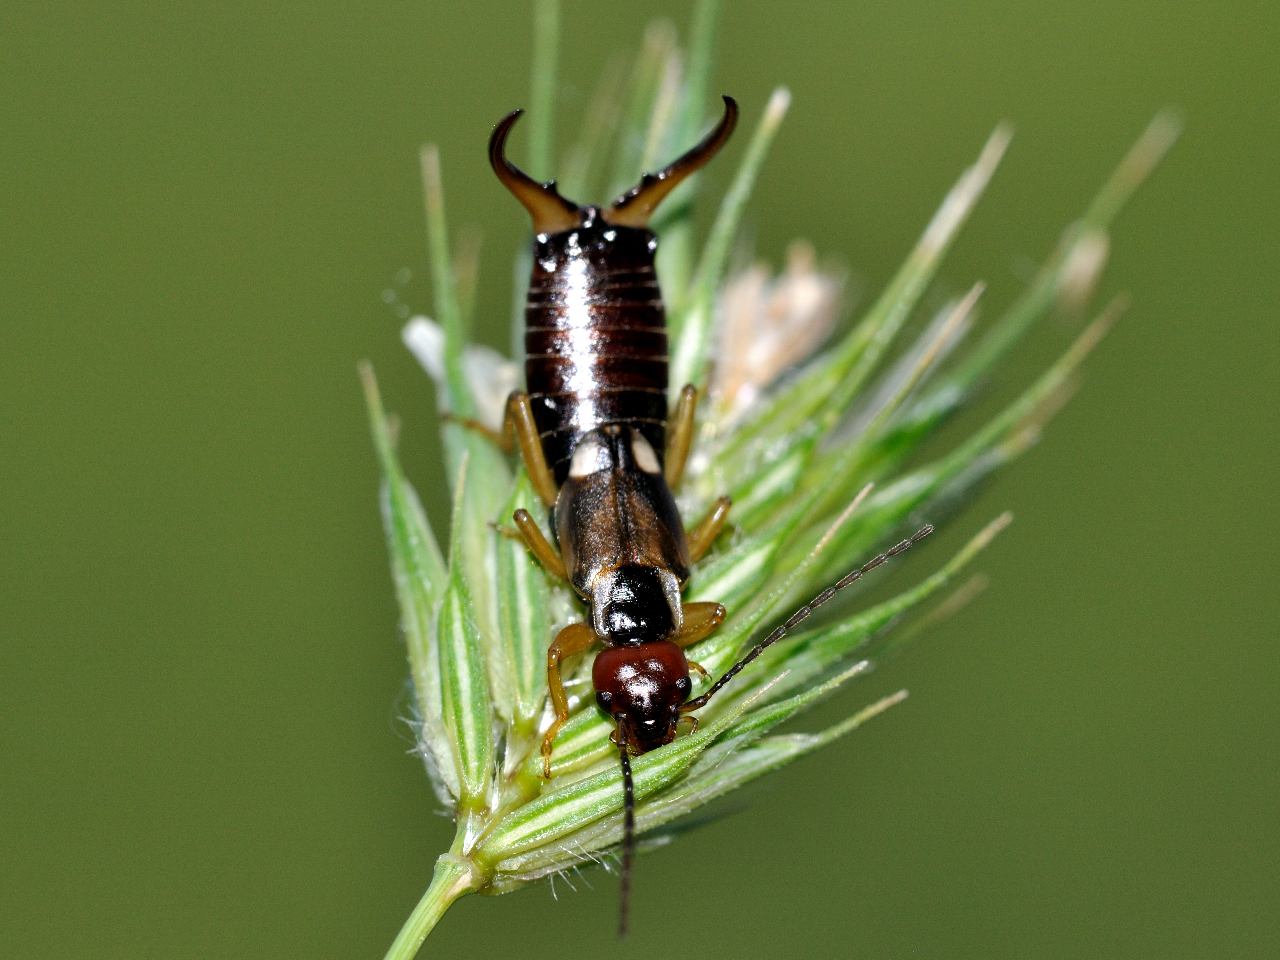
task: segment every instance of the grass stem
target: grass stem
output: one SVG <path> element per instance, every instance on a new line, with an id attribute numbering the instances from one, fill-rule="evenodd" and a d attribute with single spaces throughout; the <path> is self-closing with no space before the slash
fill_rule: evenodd
<path id="1" fill-rule="evenodd" d="M 432 881 L 399 932 L 385 956 L 385 960 L 413 960 L 425 939 L 446 911 L 455 901 L 475 888 L 472 868 L 468 862 L 451 853 L 447 853 L 438 858 Z"/>

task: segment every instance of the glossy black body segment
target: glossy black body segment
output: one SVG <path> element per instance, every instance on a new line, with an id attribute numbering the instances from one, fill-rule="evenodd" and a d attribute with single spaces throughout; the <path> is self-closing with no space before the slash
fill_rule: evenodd
<path id="1" fill-rule="evenodd" d="M 583 208 L 581 225 L 573 230 L 537 235 L 526 305 L 526 384 L 546 458 L 558 485 L 565 482 L 573 449 L 585 434 L 603 424 L 625 424 L 641 430 L 662 463 L 666 442 L 668 350 L 664 308 L 655 269 L 656 237 L 649 229 L 614 226 L 604 221 L 596 208 Z"/>

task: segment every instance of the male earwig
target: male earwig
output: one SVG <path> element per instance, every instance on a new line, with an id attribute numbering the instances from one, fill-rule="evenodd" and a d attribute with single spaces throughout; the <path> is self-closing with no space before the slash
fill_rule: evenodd
<path id="1" fill-rule="evenodd" d="M 697 391 L 693 384 L 682 387 L 674 412 L 668 417 L 668 356 L 664 309 L 655 269 L 656 238 L 647 225 L 663 198 L 712 159 L 732 134 L 739 113 L 736 101 L 725 95 L 723 117 L 704 139 L 661 171 L 646 176 L 606 207 L 581 206 L 559 195 L 554 182 L 538 183 L 505 158 L 505 143 L 522 111 L 509 113 L 492 132 L 488 153 L 495 175 L 530 213 L 535 234 L 532 272 L 526 302 L 526 390 L 509 396 L 500 441 L 507 447 L 516 442 L 534 488 L 549 513 L 553 544 L 525 508 L 512 514 L 519 536 L 550 575 L 566 580 L 589 607 L 587 620 L 566 625 L 547 650 L 548 689 L 555 716 L 542 741 L 543 774 L 550 778 L 554 739 L 570 714 L 560 669 L 566 659 L 601 644 L 591 669 L 597 704 L 613 721 L 624 781 L 624 828 L 620 933 L 625 933 L 634 838 L 634 789 L 629 758 L 672 742 L 682 719 L 697 724 L 689 712 L 702 706 L 747 664 L 842 588 L 931 532 L 929 527 L 843 578 L 769 634 L 701 696 L 691 700 L 691 669 L 706 674 L 683 650 L 709 636 L 725 619 L 725 607 L 715 602 L 684 602 L 681 594 L 692 567 L 710 548 L 727 520 L 730 501 L 722 496 L 696 526 L 686 531 L 672 492 L 680 485 L 692 437 Z"/>
<path id="2" fill-rule="evenodd" d="M 511 113 L 494 128 L 488 154 L 496 175 L 530 213 L 535 231 L 533 264 L 526 304 L 526 393 L 516 392 L 508 402 L 504 428 L 515 437 L 534 487 L 549 512 L 554 546 L 525 509 L 514 513 L 515 526 L 533 553 L 552 574 L 565 578 L 591 609 L 587 621 L 564 627 L 548 650 L 548 684 L 556 717 L 543 741 L 544 773 L 549 776 L 553 741 L 569 712 L 559 669 L 564 660 L 599 643 L 605 646 L 592 667 L 598 702 L 616 721 L 615 738 L 638 754 L 671 741 L 692 685 L 683 649 L 709 635 L 725 617 L 717 603 L 684 603 L 680 594 L 693 563 L 706 553 L 727 519 L 729 501 L 720 498 L 700 525 L 686 532 L 672 492 L 680 484 L 692 432 L 697 390 L 686 384 L 669 420 L 666 316 L 655 272 L 656 238 L 646 224 L 663 198 L 715 155 L 731 134 L 738 116 L 737 102 L 725 96 L 723 118 L 703 140 L 663 170 L 647 176 L 607 207 L 581 206 L 560 196 L 553 182 L 539 184 L 505 158 L 505 143 L 521 111 Z"/>

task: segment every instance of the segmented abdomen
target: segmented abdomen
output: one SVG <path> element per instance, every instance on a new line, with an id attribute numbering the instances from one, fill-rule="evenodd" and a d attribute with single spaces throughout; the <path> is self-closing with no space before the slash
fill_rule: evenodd
<path id="1" fill-rule="evenodd" d="M 660 457 L 665 448 L 665 422 L 667 414 L 668 362 L 665 314 L 653 264 L 655 243 L 649 231 L 598 225 L 598 221 L 579 230 L 539 239 L 526 307 L 526 383 L 543 448 L 558 483 L 565 481 L 573 448 L 583 434 L 607 423 L 627 423 L 642 431 Z"/>

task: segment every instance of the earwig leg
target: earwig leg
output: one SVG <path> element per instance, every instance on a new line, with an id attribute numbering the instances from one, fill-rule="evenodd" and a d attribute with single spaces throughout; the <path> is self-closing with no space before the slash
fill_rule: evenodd
<path id="1" fill-rule="evenodd" d="M 677 727 L 682 723 L 688 722 L 690 727 L 689 735 L 696 734 L 700 725 L 698 717 L 692 714 L 684 714 L 679 719 L 677 723 Z"/>
<path id="2" fill-rule="evenodd" d="M 708 513 L 690 533 L 688 538 L 690 557 L 695 564 L 706 554 L 725 525 L 732 502 L 728 496 L 717 498 Z"/>
<path id="3" fill-rule="evenodd" d="M 547 572 L 553 576 L 563 580 L 568 578 L 562 559 L 557 551 L 542 533 L 537 524 L 527 510 L 520 508 L 513 512 L 513 520 L 516 525 L 519 538 L 523 540 L 530 551 Z"/>
<path id="4" fill-rule="evenodd" d="M 687 661 L 689 667 L 700 675 L 703 680 L 709 681 L 711 678 L 709 672 L 699 663 L 695 661 Z"/>
<path id="5" fill-rule="evenodd" d="M 479 434 L 493 443 L 505 453 L 510 453 L 514 448 L 513 439 L 505 428 L 501 430 L 495 430 L 480 421 L 470 418 L 463 418 L 446 411 L 440 414 L 442 420 L 452 423 Z"/>
<path id="6" fill-rule="evenodd" d="M 721 604 L 713 602 L 692 602 L 683 605 L 684 622 L 679 632 L 672 637 L 673 641 L 682 648 L 690 646 L 709 636 L 725 620 L 726 610 Z M 696 668 L 701 671 L 701 667 Z"/>
<path id="7" fill-rule="evenodd" d="M 502 428 L 496 431 L 478 420 L 460 417 L 448 412 L 441 415 L 443 419 L 484 436 L 506 453 L 512 452 L 518 443 L 521 457 L 536 492 L 548 507 L 554 504 L 557 493 L 554 477 L 546 462 L 528 395 L 517 390 L 508 396 Z"/>
<path id="8" fill-rule="evenodd" d="M 546 506 L 550 507 L 556 502 L 557 490 L 553 474 L 547 464 L 528 395 L 517 391 L 509 396 L 505 413 L 504 430 L 513 434 L 519 445 L 521 456 L 535 490 Z"/>
<path id="9" fill-rule="evenodd" d="M 681 390 L 675 410 L 670 419 L 668 426 L 669 430 L 665 458 L 665 478 L 669 487 L 673 490 L 678 489 L 682 479 L 684 470 L 692 442 L 698 393 L 697 389 L 691 384 L 686 384 Z"/>
<path id="10" fill-rule="evenodd" d="M 495 533 L 507 539 L 518 540 L 524 542 L 523 537 L 518 529 L 503 525 L 496 522 L 490 521 L 488 525 Z"/>
<path id="11" fill-rule="evenodd" d="M 569 657 L 587 650 L 597 639 L 592 629 L 586 623 L 574 623 L 566 626 L 558 634 L 548 649 L 547 660 L 548 688 L 555 715 L 555 719 L 545 734 L 541 749 L 543 760 L 543 776 L 548 780 L 551 776 L 551 762 L 554 739 L 569 716 L 569 709 L 561 675 L 561 664 Z"/>

